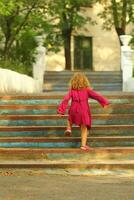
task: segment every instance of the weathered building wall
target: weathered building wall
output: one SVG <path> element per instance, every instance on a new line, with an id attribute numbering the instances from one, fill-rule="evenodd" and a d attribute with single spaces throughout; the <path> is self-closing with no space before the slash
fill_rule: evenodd
<path id="1" fill-rule="evenodd" d="M 95 71 L 107 71 L 120 70 L 120 46 L 117 35 L 114 29 L 114 28 L 110 31 L 103 30 L 102 27 L 103 21 L 96 15 L 101 11 L 102 7 L 100 4 L 96 4 L 93 8 L 88 8 L 90 9 L 85 12 L 85 15 L 93 17 L 94 15 L 93 19 L 95 19 L 97 23 L 98 24 L 94 26 L 88 25 L 87 24 L 86 32 L 84 33 L 85 35 L 87 31 L 87 33 L 89 36 L 93 36 L 93 67 Z"/>
<path id="2" fill-rule="evenodd" d="M 97 23 L 97 25 L 92 25 L 88 23 L 81 29 L 75 31 L 74 34 L 75 35 L 92 36 L 93 40 L 93 70 L 98 71 L 119 71 L 120 69 L 120 46 L 118 38 L 114 28 L 110 31 L 103 30 L 102 27 L 103 21 L 97 15 L 103 8 L 100 4 L 96 4 L 91 8 L 85 8 L 84 13 L 84 15 L 92 17 Z M 57 53 L 58 54 L 50 53 L 47 56 L 47 70 L 55 70 L 59 71 L 64 69 L 64 52 L 62 49 L 61 52 Z M 73 39 L 72 41 L 72 64 L 73 62 Z M 74 67 L 73 65 L 72 70 L 75 69 L 75 65 Z M 128 31 L 129 33 L 129 28 Z"/>

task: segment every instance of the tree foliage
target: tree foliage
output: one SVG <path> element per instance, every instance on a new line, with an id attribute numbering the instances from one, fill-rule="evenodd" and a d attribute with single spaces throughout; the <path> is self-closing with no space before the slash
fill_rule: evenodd
<path id="1" fill-rule="evenodd" d="M 12 0 L 7 1 L 3 0 L 0 0 L 0 15 L 5 15 L 5 16 L 10 14 L 11 10 L 13 9 L 14 5 Z"/>
<path id="2" fill-rule="evenodd" d="M 48 50 L 58 51 L 62 45 L 64 47 L 65 55 L 65 69 L 71 69 L 71 37 L 72 33 L 75 28 L 83 26 L 87 21 L 93 22 L 91 18 L 85 17 L 81 13 L 81 7 L 86 6 L 90 6 L 95 0 L 27 0 L 0 0 L 0 38 L 2 42 L 1 49 L 0 48 L 2 58 L 5 60 L 13 59 L 19 61 L 24 64 L 31 65 L 33 58 L 32 59 L 33 49 L 35 45 L 33 37 L 36 35 L 41 34 L 47 34 L 45 45 Z"/>
<path id="3" fill-rule="evenodd" d="M 9 11 L 10 12 L 4 12 L 4 9 L 3 12 L 0 16 L 0 24 L 1 30 L 3 34 L 4 39 L 4 43 L 3 56 L 5 57 L 9 55 L 11 48 L 14 42 L 20 33 L 24 28 L 27 24 L 28 19 L 32 11 L 36 7 L 38 0 L 28 0 L 30 1 L 23 0 L 19 1 L 13 0 L 7 0 L 6 2 L 5 0 L 4 6 L 7 7 L 10 5 L 11 5 Z"/>
<path id="4" fill-rule="evenodd" d="M 0 48 L 1 60 L 5 60 L 1 62 L 3 67 L 9 66 L 9 63 L 11 63 L 11 66 L 15 65 L 19 67 L 26 66 L 29 68 L 32 65 L 34 57 L 34 52 L 36 45 L 34 37 L 39 34 L 41 34 L 47 31 L 51 31 L 47 23 L 46 14 L 47 6 L 47 2 L 45 5 L 45 0 L 28 0 L 30 1 L 24 0 L 0 0 L 0 2 L 2 6 L 0 10 L 0 41 L 1 43 Z M 29 69 L 27 69 L 28 73 L 29 75 Z M 17 63 L 21 63 L 20 65 Z"/>
<path id="5" fill-rule="evenodd" d="M 104 18 L 103 28 L 109 30 L 114 26 L 118 36 L 123 35 L 126 33 L 126 28 L 128 24 L 133 23 L 134 23 L 134 1 L 132 0 L 99 0 L 99 2 L 103 4 L 104 8 L 103 10 L 99 15 L 103 20 Z"/>

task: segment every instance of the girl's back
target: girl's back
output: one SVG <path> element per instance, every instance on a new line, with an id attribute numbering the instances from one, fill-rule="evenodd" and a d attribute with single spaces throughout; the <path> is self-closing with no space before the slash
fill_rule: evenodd
<path id="1" fill-rule="evenodd" d="M 71 134 L 71 130 L 72 124 L 75 124 L 80 126 L 81 128 L 81 135 L 82 139 L 81 144 L 81 149 L 85 151 L 85 150 L 89 150 L 89 147 L 86 145 L 87 141 L 87 128 L 91 128 L 91 117 L 90 106 L 88 100 L 90 98 L 97 100 L 103 107 L 109 104 L 108 100 L 104 98 L 101 94 L 97 93 L 91 89 L 90 89 L 89 85 L 90 85 L 88 80 L 86 76 L 80 73 L 76 73 L 72 78 L 70 82 L 70 89 L 68 93 L 64 96 L 64 98 L 60 104 L 58 108 L 58 113 L 61 114 L 65 114 L 67 107 L 68 109 L 68 104 L 69 100 L 71 100 L 71 104 L 68 110 L 69 117 L 68 118 L 68 122 L 67 129 L 65 132 L 65 134 Z"/>

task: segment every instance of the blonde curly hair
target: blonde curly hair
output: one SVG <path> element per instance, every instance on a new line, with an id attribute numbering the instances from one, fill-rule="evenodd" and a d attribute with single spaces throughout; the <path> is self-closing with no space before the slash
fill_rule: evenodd
<path id="1" fill-rule="evenodd" d="M 71 89 L 78 90 L 86 88 L 90 86 L 90 84 L 88 78 L 82 73 L 75 73 L 71 79 L 70 82 L 70 87 Z"/>

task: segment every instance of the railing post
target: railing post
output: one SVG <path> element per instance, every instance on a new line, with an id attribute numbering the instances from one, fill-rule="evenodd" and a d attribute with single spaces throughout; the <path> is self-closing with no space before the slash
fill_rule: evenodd
<path id="1" fill-rule="evenodd" d="M 123 91 L 127 91 L 129 90 L 128 86 L 128 82 L 133 76 L 133 61 L 134 49 L 133 51 L 129 45 L 130 39 L 131 41 L 132 36 L 128 35 L 121 35 L 120 38 L 123 45 L 122 47 L 121 45 L 121 67 L 123 75 Z"/>
<path id="2" fill-rule="evenodd" d="M 35 62 L 33 64 L 33 78 L 37 81 L 38 81 L 39 86 L 40 90 L 41 93 L 43 91 L 44 75 L 45 70 L 46 66 L 46 49 L 43 45 L 43 44 L 45 37 L 46 36 L 36 36 L 35 38 L 37 42 L 37 46 L 38 45 L 36 49 Z"/>

